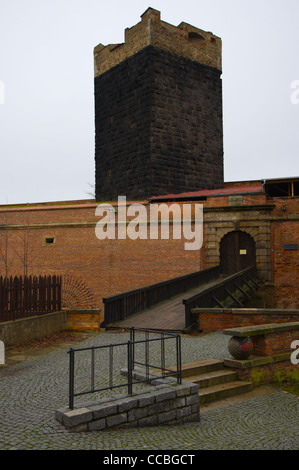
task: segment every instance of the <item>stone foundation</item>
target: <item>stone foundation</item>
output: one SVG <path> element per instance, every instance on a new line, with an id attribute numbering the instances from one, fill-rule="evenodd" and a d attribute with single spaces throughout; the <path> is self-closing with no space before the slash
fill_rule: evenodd
<path id="1" fill-rule="evenodd" d="M 55 414 L 56 419 L 66 428 L 70 431 L 75 432 L 98 431 L 107 429 L 164 425 L 173 425 L 182 424 L 190 422 L 197 422 L 200 420 L 199 409 L 199 404 L 198 385 L 188 382 L 177 383 L 176 379 L 172 378 L 152 380 L 151 386 L 147 387 L 138 393 L 118 395 L 101 399 L 95 402 L 78 404 L 75 409 L 71 410 L 67 408 L 57 410 Z M 134 377 L 144 377 L 141 372 L 135 371 Z"/>

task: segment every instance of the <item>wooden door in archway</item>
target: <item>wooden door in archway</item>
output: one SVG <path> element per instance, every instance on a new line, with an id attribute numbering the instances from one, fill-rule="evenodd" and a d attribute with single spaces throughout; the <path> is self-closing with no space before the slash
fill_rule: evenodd
<path id="1" fill-rule="evenodd" d="M 220 260 L 221 272 L 226 275 L 229 275 L 256 264 L 256 251 L 254 239 L 247 233 L 242 231 L 233 231 L 226 234 L 222 239 L 220 243 Z"/>

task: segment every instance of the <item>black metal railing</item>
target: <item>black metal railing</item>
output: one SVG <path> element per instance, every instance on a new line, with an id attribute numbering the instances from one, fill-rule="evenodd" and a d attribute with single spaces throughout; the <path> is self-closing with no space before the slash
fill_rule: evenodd
<path id="1" fill-rule="evenodd" d="M 220 265 L 207 269 L 182 276 L 134 290 L 108 297 L 103 299 L 104 307 L 104 320 L 100 327 L 106 327 L 110 324 L 120 321 L 136 313 L 140 312 L 168 299 L 180 294 L 196 288 L 205 283 L 217 279 L 220 275 Z"/>
<path id="2" fill-rule="evenodd" d="M 193 323 L 194 320 L 191 311 L 194 308 L 209 308 L 218 307 L 223 308 L 224 304 L 223 303 L 224 299 L 230 298 L 235 304 L 241 307 L 242 305 L 238 298 L 234 293 L 239 290 L 243 296 L 249 298 L 251 294 L 255 292 L 261 282 L 257 276 L 256 266 L 252 266 L 223 279 L 213 285 L 213 286 L 183 300 L 185 307 L 185 328 L 190 327 Z M 246 286 L 247 291 L 243 288 Z"/>
<path id="3" fill-rule="evenodd" d="M 181 383 L 181 338 L 179 334 L 176 334 L 148 329 L 140 329 L 130 328 L 130 339 L 126 342 L 80 348 L 76 349 L 72 348 L 68 351 L 69 357 L 69 408 L 74 409 L 74 397 L 125 387 L 130 396 L 133 392 L 133 385 L 172 376 L 177 378 L 177 383 Z M 77 354 L 84 351 L 90 354 L 88 370 L 89 370 L 89 388 L 83 391 L 75 392 L 75 358 Z M 105 386 L 96 386 L 96 352 L 102 353 L 108 350 L 108 384 Z M 126 352 L 122 349 L 120 353 L 127 367 L 127 381 L 114 384 L 114 353 L 117 348 L 124 348 Z M 166 358 L 165 343 L 172 340 L 176 345 L 170 349 L 172 355 L 175 350 L 175 365 L 170 368 L 166 365 Z M 150 344 L 160 342 L 160 364 L 151 363 L 150 358 Z M 134 373 L 134 366 L 144 366 L 146 375 L 141 377 Z M 144 361 L 140 356 L 136 350 L 139 345 L 144 345 Z M 144 333 L 144 339 L 136 339 L 136 332 Z M 100 367 L 100 379 L 103 383 L 104 368 Z M 156 361 L 158 352 L 154 351 L 155 362 Z M 158 335 L 157 337 L 150 337 L 150 333 Z M 150 374 L 150 370 L 154 371 L 154 375 Z M 87 368 L 85 363 L 83 369 Z"/>

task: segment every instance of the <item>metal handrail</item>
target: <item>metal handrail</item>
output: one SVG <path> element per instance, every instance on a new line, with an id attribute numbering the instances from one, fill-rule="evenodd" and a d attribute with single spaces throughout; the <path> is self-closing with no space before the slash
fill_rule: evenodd
<path id="1" fill-rule="evenodd" d="M 126 342 L 80 348 L 72 348 L 68 351 L 69 357 L 69 408 L 74 409 L 74 397 L 89 394 L 106 390 L 111 390 L 117 388 L 126 387 L 130 396 L 133 392 L 133 385 L 139 383 L 146 382 L 150 382 L 150 369 L 161 370 L 161 375 L 155 374 L 154 377 L 155 380 L 168 376 L 173 376 L 177 378 L 177 383 L 181 383 L 181 339 L 180 335 L 162 331 L 158 331 L 150 329 L 137 329 L 132 327 L 130 330 L 130 339 Z M 75 354 L 82 351 L 91 351 L 90 376 L 90 390 L 75 393 Z M 127 354 L 128 382 L 120 384 L 113 384 L 113 349 L 120 346 L 126 346 Z M 109 349 L 109 386 L 99 388 L 95 388 L 95 352 L 102 349 Z M 176 364 L 176 368 L 166 368 L 165 363 L 165 340 L 175 339 Z M 161 356 L 161 365 L 153 364 L 149 364 L 149 347 L 151 343 L 156 341 L 161 341 L 161 346 L 160 350 Z M 145 344 L 145 362 L 137 361 L 135 355 L 135 346 L 138 344 Z M 134 365 L 141 365 L 145 367 L 146 373 L 145 379 L 138 379 L 133 380 Z M 135 331 L 145 332 L 145 339 L 135 340 Z M 150 333 L 160 334 L 159 338 L 149 338 Z"/>
<path id="2" fill-rule="evenodd" d="M 192 308 L 203 307 L 211 308 L 215 304 L 223 309 L 222 300 L 228 296 L 232 297 L 232 293 L 236 288 L 243 293 L 243 289 L 238 286 L 237 282 L 240 281 L 248 285 L 254 291 L 256 290 L 250 286 L 249 281 L 252 281 L 252 274 L 256 276 L 256 266 L 251 266 L 247 268 L 223 279 L 216 283 L 212 286 L 203 290 L 188 298 L 182 300 L 185 307 L 185 328 L 192 326 L 193 320 L 191 310 Z M 257 285 L 256 280 L 253 285 Z M 234 302 L 238 302 L 236 298 Z"/>

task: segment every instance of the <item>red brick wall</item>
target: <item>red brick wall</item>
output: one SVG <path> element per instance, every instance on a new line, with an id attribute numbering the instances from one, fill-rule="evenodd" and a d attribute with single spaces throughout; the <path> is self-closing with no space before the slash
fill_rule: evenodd
<path id="1" fill-rule="evenodd" d="M 271 333 L 263 335 L 252 336 L 254 354 L 258 356 L 269 356 L 285 352 L 290 351 L 290 355 L 292 351 L 291 345 L 292 341 L 299 339 L 299 330 L 295 331 L 284 331 Z"/>
<path id="2" fill-rule="evenodd" d="M 273 211 L 272 215 L 274 220 L 271 223 L 271 246 L 273 283 L 275 284 L 275 299 L 277 308 L 299 308 L 299 297 L 298 293 L 299 277 L 299 250 L 285 250 L 283 245 L 292 244 L 297 244 L 299 247 L 299 218 L 297 217 L 299 213 L 299 198 L 273 198 L 268 200 L 275 203 L 276 207 Z"/>
<path id="3" fill-rule="evenodd" d="M 95 303 L 88 306 L 101 309 L 101 322 L 103 318 L 104 312 L 102 298 L 122 292 L 201 270 L 201 251 L 188 251 L 184 249 L 185 240 L 173 240 L 171 232 L 169 240 L 153 240 L 147 239 L 127 240 L 99 240 L 95 234 L 95 224 L 101 219 L 95 215 L 96 204 L 87 204 L 73 205 L 48 205 L 26 208 L 12 208 L 8 211 L 0 211 L 0 224 L 6 225 L 9 229 L 0 231 L 0 275 L 5 275 L 5 242 L 7 241 L 7 255 L 8 275 L 15 275 L 24 274 L 25 268 L 28 274 L 67 274 L 75 282 L 82 282 L 95 299 Z M 47 246 L 43 243 L 46 236 L 55 236 L 55 243 Z M 71 306 L 80 308 L 81 297 L 74 289 L 74 301 L 78 300 L 79 305 L 75 304 Z M 19 229 L 15 224 L 21 224 Z"/>
<path id="4" fill-rule="evenodd" d="M 247 380 L 251 381 L 257 385 L 268 384 L 272 382 L 275 378 L 275 374 L 277 373 L 286 375 L 291 372 L 295 372 L 298 368 L 298 365 L 292 364 L 290 360 L 264 365 L 246 369 L 235 369 L 240 379 L 247 381 Z"/>

